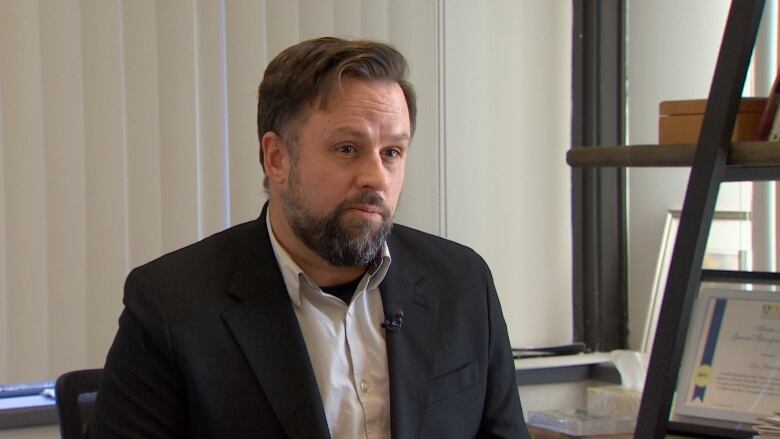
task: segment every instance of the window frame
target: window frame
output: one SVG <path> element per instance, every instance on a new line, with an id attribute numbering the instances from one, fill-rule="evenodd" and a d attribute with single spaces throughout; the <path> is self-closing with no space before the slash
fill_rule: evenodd
<path id="1" fill-rule="evenodd" d="M 594 351 L 607 351 L 626 348 L 628 332 L 628 285 L 627 266 L 626 171 L 622 168 L 571 168 L 572 199 L 573 267 L 573 315 L 574 340 L 584 342 L 588 349 Z M 625 66 L 626 0 L 573 0 L 572 147 L 593 147 L 624 144 L 626 140 L 626 70 Z"/>

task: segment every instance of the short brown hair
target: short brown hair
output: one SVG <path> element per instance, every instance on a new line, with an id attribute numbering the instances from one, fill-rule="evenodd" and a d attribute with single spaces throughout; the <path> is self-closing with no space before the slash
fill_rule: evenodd
<path id="1" fill-rule="evenodd" d="M 324 109 L 333 95 L 339 93 L 341 77 L 349 77 L 366 80 L 388 80 L 398 83 L 404 93 L 410 118 L 411 133 L 414 133 L 416 122 L 416 103 L 414 89 L 407 79 L 408 65 L 403 55 L 390 45 L 368 40 L 347 40 L 331 37 L 324 37 L 305 41 L 285 49 L 268 64 L 259 87 L 257 120 L 260 142 L 265 133 L 271 131 L 283 137 L 295 135 L 290 131 L 306 106 L 320 99 L 320 107 Z M 263 155 L 261 150 L 260 161 L 263 166 Z"/>

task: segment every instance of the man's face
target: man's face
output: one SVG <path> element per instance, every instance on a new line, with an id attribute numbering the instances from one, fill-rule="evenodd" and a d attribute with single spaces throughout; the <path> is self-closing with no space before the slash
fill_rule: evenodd
<path id="1" fill-rule="evenodd" d="M 317 104 L 311 106 L 297 130 L 296 144 L 287 146 L 291 164 L 286 182 L 279 192 L 284 214 L 291 228 L 304 244 L 334 266 L 355 266 L 368 264 L 378 253 L 390 229 L 402 187 L 410 138 L 410 121 L 404 94 L 398 84 L 387 81 L 366 81 L 344 78 L 341 93 L 329 103 L 326 110 L 321 110 Z"/>

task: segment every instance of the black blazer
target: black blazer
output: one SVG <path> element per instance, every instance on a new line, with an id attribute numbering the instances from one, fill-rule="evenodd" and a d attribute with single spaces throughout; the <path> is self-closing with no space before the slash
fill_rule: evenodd
<path id="1" fill-rule="evenodd" d="M 90 434 L 90 438 L 329 438 L 327 423 L 306 347 L 268 237 L 264 210 L 259 219 L 226 230 L 133 270 L 128 276 L 118 332 L 108 355 Z M 396 224 L 388 240 L 393 263 L 380 287 L 385 314 L 392 316 L 398 309 L 404 312 L 402 329 L 386 335 L 390 382 L 391 429 L 393 438 L 419 438 L 528 437 L 517 391 L 514 366 L 504 321 L 489 269 L 478 255 L 464 246 Z"/>

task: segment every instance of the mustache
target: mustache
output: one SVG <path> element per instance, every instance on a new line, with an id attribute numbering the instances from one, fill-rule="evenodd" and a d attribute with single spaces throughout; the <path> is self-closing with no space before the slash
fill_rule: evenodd
<path id="1" fill-rule="evenodd" d="M 382 217 L 386 220 L 391 218 L 392 214 L 389 208 L 382 197 L 376 193 L 372 192 L 366 192 L 352 199 L 342 202 L 338 209 L 341 211 L 346 211 L 349 207 L 357 204 L 368 205 L 378 208 Z"/>

